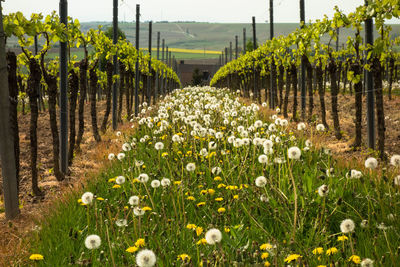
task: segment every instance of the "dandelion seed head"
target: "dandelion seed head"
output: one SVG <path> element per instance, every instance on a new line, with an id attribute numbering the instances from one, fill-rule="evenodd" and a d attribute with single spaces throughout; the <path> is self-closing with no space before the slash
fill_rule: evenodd
<path id="1" fill-rule="evenodd" d="M 108 158 L 110 161 L 114 159 L 115 158 L 115 154 L 111 153 L 108 155 Z"/>
<path id="2" fill-rule="evenodd" d="M 186 170 L 190 172 L 193 172 L 196 168 L 196 167 L 195 163 L 188 163 L 186 166 Z"/>
<path id="3" fill-rule="evenodd" d="M 156 256 L 153 251 L 146 249 L 139 251 L 136 256 L 136 264 L 140 267 L 151 267 L 155 265 L 156 263 Z"/>
<path id="4" fill-rule="evenodd" d="M 91 204 L 93 200 L 94 196 L 94 194 L 90 192 L 86 192 L 82 195 L 81 199 L 83 201 L 81 202 L 87 205 Z"/>
<path id="5" fill-rule="evenodd" d="M 301 150 L 297 147 L 293 146 L 295 147 L 290 147 L 288 150 L 288 158 L 291 159 L 297 160 L 300 159 L 301 154 Z"/>
<path id="6" fill-rule="evenodd" d="M 255 179 L 255 183 L 257 187 L 265 187 L 265 186 L 267 182 L 266 178 L 264 176 L 260 176 Z"/>
<path id="7" fill-rule="evenodd" d="M 328 194 L 329 190 L 329 187 L 328 186 L 324 184 L 325 185 L 320 186 L 318 189 L 318 193 L 320 197 L 324 197 Z"/>
<path id="8" fill-rule="evenodd" d="M 346 219 L 342 221 L 340 225 L 340 229 L 342 233 L 346 234 L 347 233 L 353 232 L 355 228 L 355 225 L 353 220 L 349 219 Z"/>
<path id="9" fill-rule="evenodd" d="M 166 178 L 163 178 L 161 181 L 161 185 L 164 187 L 168 187 L 171 183 L 170 179 Z"/>
<path id="10" fill-rule="evenodd" d="M 116 183 L 116 184 L 120 185 L 125 183 L 125 179 L 126 180 L 124 176 L 118 176 L 115 181 Z"/>
<path id="11" fill-rule="evenodd" d="M 97 235 L 90 235 L 88 236 L 87 236 L 84 243 L 85 243 L 85 247 L 88 249 L 97 249 L 101 244 L 101 240 L 99 236 Z"/>
<path id="12" fill-rule="evenodd" d="M 221 234 L 220 230 L 214 228 L 209 230 L 208 230 L 205 235 L 205 238 L 207 242 L 209 245 L 213 245 L 217 243 L 221 242 L 222 238 L 222 232 Z"/>
<path id="13" fill-rule="evenodd" d="M 393 155 L 390 160 L 390 164 L 396 167 L 400 167 L 400 155 Z"/>
<path id="14" fill-rule="evenodd" d="M 131 196 L 128 201 L 128 202 L 131 206 L 135 206 L 139 205 L 139 197 L 137 196 Z"/>
<path id="15" fill-rule="evenodd" d="M 375 169 L 377 167 L 378 163 L 378 162 L 375 158 L 371 157 L 369 157 L 365 162 L 365 167 L 369 169 Z"/>
<path id="16" fill-rule="evenodd" d="M 158 188 L 160 185 L 161 184 L 159 180 L 156 179 L 151 182 L 151 187 L 154 188 Z"/>

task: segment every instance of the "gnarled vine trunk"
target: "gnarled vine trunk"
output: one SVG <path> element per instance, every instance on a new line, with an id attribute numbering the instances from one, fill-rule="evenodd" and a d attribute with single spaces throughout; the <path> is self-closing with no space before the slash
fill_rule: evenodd
<path id="1" fill-rule="evenodd" d="M 90 68 L 89 72 L 90 86 L 90 97 L 91 111 L 91 115 L 92 129 L 94 138 L 97 142 L 101 142 L 101 138 L 99 134 L 97 122 L 97 118 L 96 97 L 96 93 L 98 89 L 98 78 L 96 73 L 95 66 L 91 68 Z"/>
<path id="2" fill-rule="evenodd" d="M 106 97 L 106 108 L 102 123 L 100 128 L 103 133 L 105 132 L 107 128 L 108 118 L 110 114 L 111 108 L 111 92 L 113 84 L 113 65 L 109 60 L 106 65 L 107 84 L 105 85 Z"/>
<path id="3" fill-rule="evenodd" d="M 337 66 L 334 60 L 332 59 L 331 59 L 328 65 L 328 70 L 331 80 L 331 101 L 332 115 L 334 127 L 335 135 L 337 139 L 341 139 L 342 135 L 340 129 L 339 119 L 338 110 L 338 102 L 337 97 L 338 93 L 337 72 Z"/>
<path id="4" fill-rule="evenodd" d="M 70 130 L 69 141 L 68 160 L 68 164 L 71 165 L 74 157 L 74 151 L 76 139 L 76 131 L 75 120 L 76 116 L 75 116 L 77 100 L 79 87 L 79 80 L 78 76 L 74 70 L 73 69 L 70 71 L 69 80 L 70 99 L 69 114 L 69 126 Z"/>
<path id="5" fill-rule="evenodd" d="M 380 159 L 385 159 L 385 155 L 384 151 L 385 145 L 385 123 L 383 103 L 383 93 L 382 76 L 383 68 L 380 61 L 378 57 L 374 57 L 372 65 L 373 69 L 374 85 L 376 101 L 377 128 L 378 138 L 378 148 L 380 155 Z"/>

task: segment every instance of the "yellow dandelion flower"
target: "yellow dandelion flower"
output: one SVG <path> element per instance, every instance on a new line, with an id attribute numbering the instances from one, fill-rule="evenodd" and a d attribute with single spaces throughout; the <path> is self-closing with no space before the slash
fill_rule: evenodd
<path id="1" fill-rule="evenodd" d="M 330 256 L 331 255 L 336 254 L 338 251 L 339 250 L 335 247 L 331 247 L 333 248 L 329 248 L 326 252 L 326 255 Z"/>
<path id="2" fill-rule="evenodd" d="M 121 188 L 121 186 L 117 184 L 115 185 L 111 188 L 118 189 L 116 188 Z"/>
<path id="3" fill-rule="evenodd" d="M 132 247 L 128 247 L 126 250 L 126 252 L 131 253 L 132 253 L 136 252 L 139 248 L 135 246 L 130 246 Z"/>
<path id="4" fill-rule="evenodd" d="M 186 228 L 192 230 L 196 228 L 196 225 L 194 224 L 187 224 Z"/>
<path id="5" fill-rule="evenodd" d="M 260 246 L 260 250 L 270 250 L 274 247 L 272 245 L 268 243 L 265 243 Z"/>
<path id="6" fill-rule="evenodd" d="M 197 207 L 203 206 L 207 203 L 205 202 L 199 202 L 197 205 Z"/>
<path id="7" fill-rule="evenodd" d="M 239 195 L 234 195 L 233 198 L 234 199 L 236 200 L 239 199 Z"/>
<path id="8" fill-rule="evenodd" d="M 208 191 L 206 190 L 202 190 L 201 189 L 200 194 L 204 195 L 208 193 Z"/>
<path id="9" fill-rule="evenodd" d="M 142 165 L 142 169 L 145 169 L 146 167 L 146 165 Z"/>
<path id="10" fill-rule="evenodd" d="M 128 206 L 124 206 L 124 210 L 128 210 L 130 208 Z"/>
<path id="11" fill-rule="evenodd" d="M 220 188 L 226 187 L 226 185 L 222 183 L 217 186 L 218 190 Z"/>
<path id="12" fill-rule="evenodd" d="M 318 247 L 316 248 L 311 252 L 315 255 L 324 253 L 323 252 L 323 248 L 322 247 Z"/>
<path id="13" fill-rule="evenodd" d="M 100 201 L 104 201 L 104 198 L 100 197 L 95 198 Z"/>
<path id="14" fill-rule="evenodd" d="M 202 234 L 203 230 L 203 228 L 201 227 L 196 227 L 196 235 L 199 236 Z"/>
<path id="15" fill-rule="evenodd" d="M 180 254 L 179 256 L 178 254 L 177 260 L 180 260 L 186 262 L 184 261 L 188 262 L 192 259 L 191 258 L 188 254 Z"/>
<path id="16" fill-rule="evenodd" d="M 181 181 L 174 181 L 175 186 L 176 185 L 179 185 L 183 182 Z"/>
<path id="17" fill-rule="evenodd" d="M 144 247 L 145 245 L 145 239 L 141 238 L 139 239 L 135 242 L 135 246 L 138 247 Z"/>
<path id="18" fill-rule="evenodd" d="M 160 155 L 163 157 L 164 157 L 168 156 L 168 152 L 165 152 Z"/>
<path id="19" fill-rule="evenodd" d="M 187 199 L 188 200 L 194 201 L 196 199 L 192 196 L 188 196 Z"/>
<path id="20" fill-rule="evenodd" d="M 360 257 L 356 255 L 352 255 L 348 260 L 350 263 L 351 261 L 356 264 L 360 264 L 361 262 L 361 261 Z"/>
<path id="21" fill-rule="evenodd" d="M 263 252 L 261 255 L 261 259 L 265 260 L 266 259 L 269 257 L 269 253 L 267 252 Z"/>
<path id="22" fill-rule="evenodd" d="M 224 227 L 224 231 L 227 233 L 231 232 L 230 231 L 230 228 L 228 227 Z"/>
<path id="23" fill-rule="evenodd" d="M 226 209 L 222 207 L 218 209 L 218 213 L 223 213 L 227 210 Z"/>
<path id="24" fill-rule="evenodd" d="M 343 241 L 348 240 L 348 237 L 344 235 L 340 236 L 339 235 L 337 240 L 340 241 L 345 242 Z"/>
<path id="25" fill-rule="evenodd" d="M 111 178 L 107 181 L 110 183 L 116 182 L 115 181 L 116 179 L 115 178 Z"/>
<path id="26" fill-rule="evenodd" d="M 203 188 L 205 186 L 201 185 L 198 185 L 198 188 Z"/>
<path id="27" fill-rule="evenodd" d="M 80 197 L 77 201 L 78 203 L 82 203 L 82 199 Z"/>
<path id="28" fill-rule="evenodd" d="M 266 261 L 265 263 L 264 261 L 264 266 L 267 267 L 271 266 L 270 262 Z"/>
<path id="29" fill-rule="evenodd" d="M 147 206 L 145 207 L 143 207 L 142 210 L 145 211 L 150 211 L 153 209 Z"/>
<path id="30" fill-rule="evenodd" d="M 30 260 L 37 261 L 42 260 L 44 259 L 43 255 L 39 254 L 31 254 L 29 258 Z"/>
<path id="31" fill-rule="evenodd" d="M 325 265 L 319 265 L 316 267 L 328 267 Z"/>
<path id="32" fill-rule="evenodd" d="M 214 189 L 208 189 L 208 194 L 212 195 L 216 192 L 215 191 Z"/>
<path id="33" fill-rule="evenodd" d="M 293 261 L 296 261 L 303 256 L 299 255 L 300 254 L 292 254 L 288 256 L 284 261 L 287 263 L 289 263 Z"/>
<path id="34" fill-rule="evenodd" d="M 214 181 L 222 181 L 222 178 L 220 176 L 216 176 L 214 179 Z"/>
<path id="35" fill-rule="evenodd" d="M 207 240 L 204 238 L 201 239 L 195 244 L 199 245 L 203 245 L 207 244 Z"/>
<path id="36" fill-rule="evenodd" d="M 223 198 L 221 197 L 217 197 L 219 198 L 215 198 L 215 201 L 219 202 L 223 201 Z"/>

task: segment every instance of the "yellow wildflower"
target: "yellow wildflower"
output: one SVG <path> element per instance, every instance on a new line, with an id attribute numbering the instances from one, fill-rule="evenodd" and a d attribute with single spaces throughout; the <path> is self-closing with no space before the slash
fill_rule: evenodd
<path id="1" fill-rule="evenodd" d="M 261 259 L 265 260 L 266 259 L 269 257 L 269 253 L 267 252 L 263 252 L 261 255 Z"/>
<path id="2" fill-rule="evenodd" d="M 337 240 L 340 241 L 345 242 L 343 241 L 348 240 L 348 237 L 344 235 L 340 236 L 339 235 Z"/>
<path id="3" fill-rule="evenodd" d="M 208 194 L 212 195 L 216 192 L 215 191 L 214 189 L 208 189 Z"/>
<path id="4" fill-rule="evenodd" d="M 265 243 L 260 246 L 260 250 L 270 250 L 274 247 L 272 245 L 268 243 Z"/>
<path id="5" fill-rule="evenodd" d="M 196 232 L 197 236 L 200 236 L 203 231 L 203 228 L 201 227 L 196 227 Z"/>
<path id="6" fill-rule="evenodd" d="M 142 169 L 145 169 L 146 167 L 146 165 L 142 165 Z"/>
<path id="7" fill-rule="evenodd" d="M 318 247 L 316 248 L 311 252 L 315 255 L 324 253 L 323 252 L 323 248 L 322 247 Z"/>
<path id="8" fill-rule="evenodd" d="M 337 248 L 335 247 L 331 247 L 333 248 L 329 248 L 326 252 L 327 253 L 325 254 L 329 256 L 334 254 L 338 252 Z"/>
<path id="9" fill-rule="evenodd" d="M 135 242 L 135 246 L 138 247 L 144 247 L 145 245 L 145 240 L 142 238 L 139 239 Z"/>
<path id="10" fill-rule="evenodd" d="M 217 188 L 227 187 L 226 186 L 226 185 L 222 183 L 218 185 Z"/>
<path id="11" fill-rule="evenodd" d="M 42 260 L 44 259 L 43 255 L 39 254 L 33 254 L 31 255 L 30 255 L 29 259 L 32 260 L 37 261 Z"/>
<path id="12" fill-rule="evenodd" d="M 135 246 L 132 246 L 128 248 L 127 247 L 126 252 L 132 253 L 136 252 L 139 248 Z"/>
<path id="13" fill-rule="evenodd" d="M 271 265 L 267 260 L 265 263 L 264 261 L 264 266 L 267 267 L 271 266 Z"/>
<path id="14" fill-rule="evenodd" d="M 175 186 L 176 185 L 179 185 L 183 182 L 181 181 L 174 181 Z"/>
<path id="15" fill-rule="evenodd" d="M 191 230 L 196 228 L 196 225 L 194 224 L 187 224 L 186 228 Z"/>
<path id="16" fill-rule="evenodd" d="M 203 245 L 207 244 L 207 242 L 205 238 L 200 239 L 196 244 L 199 245 Z"/>
<path id="17" fill-rule="evenodd" d="M 284 260 L 286 263 L 291 263 L 289 262 L 295 261 L 303 256 L 299 255 L 300 254 L 292 254 L 290 255 Z"/>
<path id="18" fill-rule="evenodd" d="M 142 210 L 145 211 L 150 211 L 153 209 L 147 206 L 145 207 L 143 207 Z"/>
<path id="19" fill-rule="evenodd" d="M 319 265 L 316 267 L 328 267 L 325 265 Z"/>
<path id="20" fill-rule="evenodd" d="M 218 213 L 223 213 L 227 210 L 226 209 L 222 207 L 218 209 Z"/>
<path id="21" fill-rule="evenodd" d="M 228 227 L 224 227 L 224 231 L 227 233 L 230 232 L 230 228 Z"/>
<path id="22" fill-rule="evenodd" d="M 101 197 L 97 197 L 96 199 L 100 201 L 103 201 L 105 199 Z"/>
<path id="23" fill-rule="evenodd" d="M 199 202 L 197 205 L 197 207 L 203 206 L 207 203 L 205 202 Z"/>
<path id="24" fill-rule="evenodd" d="M 214 179 L 214 181 L 222 181 L 222 178 L 220 176 L 216 176 Z"/>
<path id="25" fill-rule="evenodd" d="M 169 155 L 167 154 L 169 153 L 165 152 L 160 155 L 163 157 L 165 157 Z"/>
<path id="26" fill-rule="evenodd" d="M 233 199 L 237 200 L 239 197 L 239 195 L 235 195 L 234 194 Z"/>
<path id="27" fill-rule="evenodd" d="M 107 181 L 110 183 L 115 182 L 116 179 L 115 178 L 111 178 Z"/>
<path id="28" fill-rule="evenodd" d="M 356 255 L 352 255 L 348 260 L 349 262 L 351 261 L 356 264 L 360 264 L 361 262 L 361 261 L 360 257 Z"/>
<path id="29" fill-rule="evenodd" d="M 187 254 L 180 254 L 179 256 L 178 254 L 177 260 L 180 260 L 185 262 L 185 261 L 189 262 L 191 259 L 191 257 Z"/>
<path id="30" fill-rule="evenodd" d="M 215 198 L 215 201 L 219 202 L 223 201 L 223 198 L 221 197 L 217 197 L 219 198 Z"/>
<path id="31" fill-rule="evenodd" d="M 194 201 L 196 199 L 192 196 L 188 196 L 187 199 L 188 200 Z"/>
<path id="32" fill-rule="evenodd" d="M 207 194 L 208 191 L 206 190 L 202 190 L 201 189 L 200 194 L 204 194 L 202 195 Z"/>
<path id="33" fill-rule="evenodd" d="M 117 188 L 121 188 L 121 186 L 117 184 L 112 187 L 112 188 L 116 189 Z"/>
<path id="34" fill-rule="evenodd" d="M 77 200 L 78 203 L 82 203 L 82 199 L 81 198 Z"/>

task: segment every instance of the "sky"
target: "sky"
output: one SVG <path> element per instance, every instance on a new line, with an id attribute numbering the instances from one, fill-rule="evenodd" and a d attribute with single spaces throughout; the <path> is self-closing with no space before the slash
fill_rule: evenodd
<path id="1" fill-rule="evenodd" d="M 269 0 L 198 0 L 194 1 L 190 0 L 118 0 L 119 4 L 119 21 L 133 21 L 135 18 L 136 3 L 141 5 L 141 21 L 151 20 L 156 21 L 166 20 L 169 21 L 190 21 L 231 23 L 251 23 L 252 16 L 256 16 L 256 20 L 258 23 L 267 21 L 269 17 Z M 68 15 L 82 22 L 95 21 L 112 21 L 113 0 L 68 0 Z M 330 17 L 333 15 L 333 9 L 336 4 L 346 14 L 352 11 L 358 6 L 363 4 L 365 0 L 305 0 L 305 9 L 306 21 L 322 18 L 325 13 Z M 26 17 L 32 13 L 37 13 L 41 12 L 45 15 L 59 8 L 59 0 L 6 0 L 3 3 L 3 13 L 5 14 L 18 11 L 22 11 Z M 274 21 L 282 23 L 285 22 L 299 22 L 299 0 L 274 0 Z M 390 23 L 400 23 L 398 19 Z"/>

